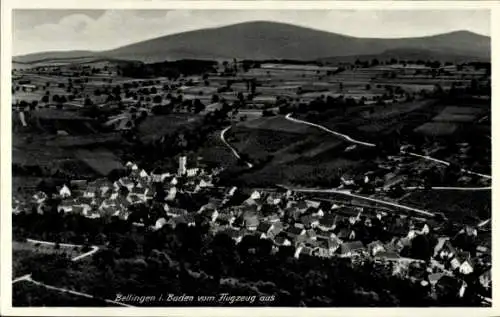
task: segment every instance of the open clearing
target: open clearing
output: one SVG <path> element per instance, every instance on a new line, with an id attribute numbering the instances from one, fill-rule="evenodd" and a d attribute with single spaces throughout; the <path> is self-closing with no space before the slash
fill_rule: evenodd
<path id="1" fill-rule="evenodd" d="M 415 132 L 420 133 L 431 136 L 448 136 L 452 135 L 458 131 L 459 127 L 458 125 L 453 123 L 439 122 L 428 122 L 415 129 Z"/>
<path id="2" fill-rule="evenodd" d="M 403 204 L 418 206 L 425 209 L 442 212 L 449 218 L 455 220 L 462 222 L 468 217 L 474 218 L 478 218 L 483 220 L 491 217 L 491 191 L 463 191 L 459 193 L 452 191 L 416 190 L 400 201 Z"/>
<path id="3" fill-rule="evenodd" d="M 194 123 L 197 119 L 187 114 L 169 114 L 167 115 L 149 116 L 138 126 L 139 136 L 144 141 L 157 139 L 169 133 L 173 132 L 177 129 L 181 127 L 188 127 L 190 123 Z"/>

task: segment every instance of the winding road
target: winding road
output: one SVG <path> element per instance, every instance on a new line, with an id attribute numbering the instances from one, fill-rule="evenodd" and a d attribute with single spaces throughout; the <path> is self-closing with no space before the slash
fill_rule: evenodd
<path id="1" fill-rule="evenodd" d="M 492 187 L 432 187 L 428 189 L 435 190 L 445 190 L 464 191 L 479 191 L 492 190 Z M 419 186 L 412 186 L 408 187 L 404 187 L 403 189 L 406 190 L 423 190 L 427 189 L 427 188 Z"/>
<path id="2" fill-rule="evenodd" d="M 242 160 L 241 156 L 240 155 L 234 147 L 229 144 L 225 138 L 225 134 L 230 128 L 231 130 L 231 126 L 228 127 L 221 131 L 220 136 L 221 139 L 224 144 L 230 149 L 233 154 L 238 160 Z M 253 166 L 254 165 L 249 162 L 246 162 L 245 160 L 245 164 L 246 164 L 248 168 L 252 168 Z"/>
<path id="3" fill-rule="evenodd" d="M 51 285 L 32 279 L 31 274 L 27 274 L 20 277 L 16 278 L 12 280 L 12 284 L 24 281 L 32 283 L 36 285 L 41 286 L 48 289 L 71 294 L 76 296 L 85 297 L 90 299 L 101 300 L 107 303 L 113 304 L 126 307 L 136 307 L 124 303 L 106 299 L 99 298 L 89 294 L 76 291 Z M 71 261 L 75 262 L 83 259 L 92 255 L 98 251 L 99 247 L 95 246 L 91 246 L 91 250 L 87 252 L 72 258 Z M 32 239 L 27 239 L 28 242 L 37 244 L 37 243 L 45 245 L 55 246 L 57 243 L 45 241 Z M 83 247 L 83 245 L 79 245 L 71 244 L 60 243 L 59 245 L 63 247 Z"/>
<path id="4" fill-rule="evenodd" d="M 292 113 L 288 113 L 285 117 L 287 120 L 298 123 L 304 124 L 318 128 L 327 132 L 335 135 L 349 142 L 360 145 L 372 147 L 376 147 L 376 145 L 372 143 L 363 142 L 358 140 L 356 140 L 347 135 L 331 130 L 323 126 L 306 121 L 298 119 L 291 117 Z"/>
<path id="5" fill-rule="evenodd" d="M 360 195 L 352 193 L 346 190 L 330 189 L 322 189 L 300 188 L 292 188 L 282 185 L 278 186 L 283 187 L 292 191 L 298 192 L 309 193 L 333 193 L 360 199 L 369 201 L 381 204 L 398 208 L 403 209 L 407 211 L 411 211 L 429 217 L 434 217 L 435 215 L 434 213 L 424 210 L 396 203 L 378 199 Z"/>
<path id="6" fill-rule="evenodd" d="M 306 121 L 298 119 L 291 117 L 291 112 L 285 116 L 287 120 L 298 123 L 304 124 L 318 128 L 334 135 L 352 143 L 371 147 L 375 147 L 376 145 L 372 143 L 369 143 L 356 140 L 345 134 L 340 133 L 329 129 L 321 125 L 316 124 Z M 452 163 L 446 161 L 435 158 L 428 156 L 422 155 L 415 153 L 403 151 L 399 151 L 403 154 L 406 154 L 412 156 L 436 162 L 444 165 L 448 166 Z M 467 174 L 479 176 L 484 178 L 491 179 L 491 175 L 487 175 L 485 174 L 479 173 L 462 168 L 461 171 Z"/>
<path id="7" fill-rule="evenodd" d="M 91 250 L 87 252 L 77 256 L 71 259 L 71 261 L 77 261 L 89 256 L 93 255 L 95 253 L 99 250 L 99 247 L 95 246 L 91 246 Z M 46 241 L 31 239 L 27 239 L 28 242 L 33 243 L 39 243 L 45 245 L 55 246 L 55 243 Z M 81 245 L 80 245 L 60 243 L 59 245 L 63 247 L 84 247 Z"/>

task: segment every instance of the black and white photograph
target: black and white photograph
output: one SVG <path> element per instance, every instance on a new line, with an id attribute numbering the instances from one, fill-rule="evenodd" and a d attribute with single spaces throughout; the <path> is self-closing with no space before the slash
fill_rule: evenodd
<path id="1" fill-rule="evenodd" d="M 492 307 L 492 161 L 491 8 L 367 9 L 288 9 L 283 5 L 276 9 L 58 9 L 12 9 L 11 71 L 7 78 L 11 84 L 11 149 L 11 178 L 2 178 L 2 186 L 11 186 L 11 210 L 11 220 L 12 270 L 10 299 L 13 308 L 62 307 L 166 308 L 179 307 L 278 307 L 285 308 Z"/>

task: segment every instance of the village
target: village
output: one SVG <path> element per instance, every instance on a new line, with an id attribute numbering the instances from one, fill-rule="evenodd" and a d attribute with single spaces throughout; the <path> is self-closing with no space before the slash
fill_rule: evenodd
<path id="1" fill-rule="evenodd" d="M 458 235 L 451 237 L 440 235 L 442 223 L 430 215 L 399 212 L 398 208 L 392 208 L 360 199 L 367 196 L 344 197 L 343 193 L 363 192 L 357 182 L 343 178 L 343 184 L 329 195 L 336 199 L 325 199 L 324 195 L 305 192 L 286 187 L 249 189 L 215 186 L 217 176 L 223 169 L 188 168 L 187 156 L 180 156 L 178 170 L 174 172 L 155 170 L 149 173 L 131 161 L 126 164 L 127 174 L 113 182 L 105 178 L 92 181 L 74 180 L 57 188 L 57 192 L 51 196 L 42 191 L 36 193 L 29 202 L 14 198 L 13 213 L 32 210 L 42 215 L 46 211 L 48 198 L 59 199 L 57 212 L 79 214 L 89 218 L 117 217 L 127 221 L 134 207 L 161 203 L 163 214 L 150 221 L 151 230 L 159 230 L 164 226 L 175 227 L 182 224 L 189 226 L 199 225 L 198 218 L 206 219 L 213 234 L 224 234 L 231 237 L 237 245 L 247 236 L 270 240 L 273 245 L 272 253 L 282 248 L 291 250 L 291 255 L 298 259 L 309 256 L 325 258 L 338 257 L 350 259 L 354 265 L 370 260 L 391 271 L 393 275 L 411 279 L 432 290 L 442 278 L 455 287 L 461 298 L 467 287 L 466 278 L 472 276 L 478 276 L 479 282 L 485 289 L 491 290 L 491 256 L 487 247 L 479 245 L 473 252 L 462 250 L 452 241 L 476 238 L 481 227 L 463 223 Z M 204 193 L 210 197 L 208 202 L 197 208 L 187 206 L 179 199 L 179 195 L 194 195 Z M 412 255 L 422 253 L 418 248 L 432 236 L 438 237 L 434 248 L 429 250 L 430 254 L 413 259 Z M 145 226 L 145 222 L 137 221 L 134 225 Z M 378 187 L 371 197 L 381 193 Z M 361 183 L 368 183 L 368 175 Z"/>

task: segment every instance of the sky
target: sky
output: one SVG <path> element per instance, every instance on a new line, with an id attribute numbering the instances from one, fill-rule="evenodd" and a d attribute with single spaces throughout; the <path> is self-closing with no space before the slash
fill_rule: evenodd
<path id="1" fill-rule="evenodd" d="M 490 10 L 483 10 L 321 10 L 123 10 L 106 10 L 18 9 L 13 11 L 13 56 L 45 51 L 74 50 L 106 50 L 148 39 L 181 32 L 205 28 L 221 26 L 250 21 L 261 20 L 283 22 L 351 36 L 387 38 L 424 36 L 460 30 L 466 30 L 490 36 Z"/>

